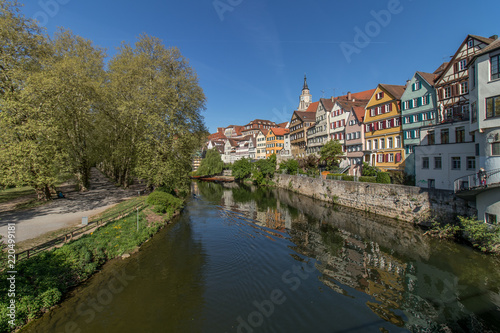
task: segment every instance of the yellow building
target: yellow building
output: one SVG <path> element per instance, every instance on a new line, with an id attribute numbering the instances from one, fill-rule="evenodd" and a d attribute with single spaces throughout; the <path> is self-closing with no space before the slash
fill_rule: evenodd
<path id="1" fill-rule="evenodd" d="M 267 134 L 266 139 L 266 159 L 273 154 L 278 154 L 278 152 L 284 148 L 285 144 L 285 134 L 289 133 L 289 129 L 283 128 L 271 128 Z"/>
<path id="2" fill-rule="evenodd" d="M 404 170 L 404 152 L 402 140 L 401 112 L 400 105 L 400 99 L 405 90 L 405 86 L 393 85 L 379 84 L 369 101 L 366 107 L 364 120 L 365 132 L 365 147 L 364 156 L 365 162 L 377 167 L 384 171 L 391 170 Z"/>

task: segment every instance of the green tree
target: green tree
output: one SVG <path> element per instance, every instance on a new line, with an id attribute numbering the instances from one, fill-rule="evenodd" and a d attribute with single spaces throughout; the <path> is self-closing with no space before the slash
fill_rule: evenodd
<path id="1" fill-rule="evenodd" d="M 51 198 L 50 190 L 56 183 L 58 174 L 64 167 L 65 153 L 57 146 L 58 140 L 54 133 L 55 119 L 45 113 L 36 97 L 31 95 L 32 78 L 44 70 L 44 60 L 52 53 L 47 38 L 35 22 L 22 16 L 17 1 L 10 1 L 0 0 L 0 129 L 0 143 L 0 182 L 4 185 L 21 185 L 28 184 L 34 188 L 39 199 L 46 200 Z"/>
<path id="2" fill-rule="evenodd" d="M 207 176 L 219 174 L 223 171 L 224 164 L 218 151 L 215 147 L 209 150 L 208 150 L 205 157 L 201 162 L 196 174 L 200 176 Z"/>
<path id="3" fill-rule="evenodd" d="M 343 156 L 342 146 L 338 140 L 330 140 L 320 149 L 319 153 L 320 157 L 319 162 L 325 162 L 328 169 L 332 168 L 334 166 L 339 164 L 340 156 Z"/>
<path id="4" fill-rule="evenodd" d="M 380 169 L 376 167 L 372 166 L 366 162 L 363 162 L 362 169 L 362 176 L 376 176 L 379 171 L 380 173 Z"/>
<path id="5" fill-rule="evenodd" d="M 288 174 L 293 175 L 297 174 L 298 169 L 299 165 L 296 159 L 290 159 L 280 163 L 279 168 L 280 171 L 283 171 Z"/>
<path id="6" fill-rule="evenodd" d="M 78 187 L 82 190 L 87 190 L 89 186 L 90 170 L 101 154 L 97 149 L 96 116 L 101 110 L 102 91 L 105 81 L 104 60 L 105 54 L 103 50 L 93 46 L 91 41 L 75 35 L 65 30 L 58 30 L 52 43 L 53 53 L 43 60 L 43 70 L 31 76 L 26 91 L 35 101 L 41 113 L 46 117 L 52 120 L 52 134 L 57 140 L 57 149 L 65 154 L 65 164 L 76 178 Z"/>
<path id="7" fill-rule="evenodd" d="M 237 180 L 239 180 L 247 178 L 251 175 L 252 169 L 252 165 L 249 159 L 243 158 L 242 159 L 235 161 L 232 166 L 232 173 L 233 177 Z"/>
<path id="8" fill-rule="evenodd" d="M 114 133 L 109 144 L 108 153 L 103 162 L 104 169 L 112 171 L 122 184 L 126 185 L 133 174 L 157 186 L 168 186 L 181 189 L 188 188 L 192 154 L 200 148 L 207 133 L 201 113 L 205 106 L 205 97 L 198 83 L 197 76 L 177 48 L 166 48 L 159 39 L 142 34 L 133 47 L 125 44 L 121 46 L 119 53 L 109 62 L 109 95 L 113 100 L 108 102 L 106 114 L 107 122 L 116 122 L 121 131 Z"/>

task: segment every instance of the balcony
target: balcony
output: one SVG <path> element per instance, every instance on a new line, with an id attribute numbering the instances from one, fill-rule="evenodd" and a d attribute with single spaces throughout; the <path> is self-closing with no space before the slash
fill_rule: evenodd
<path id="1" fill-rule="evenodd" d="M 454 192 L 459 196 L 465 199 L 470 200 L 474 199 L 477 194 L 484 192 L 493 188 L 500 187 L 500 169 L 497 169 L 486 172 L 486 178 L 485 185 L 482 185 L 479 178 L 477 173 L 466 176 L 459 178 L 454 181 Z"/>

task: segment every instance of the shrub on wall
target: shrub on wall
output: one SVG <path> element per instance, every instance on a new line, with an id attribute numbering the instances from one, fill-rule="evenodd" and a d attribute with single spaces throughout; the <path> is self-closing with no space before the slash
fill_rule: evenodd
<path id="1" fill-rule="evenodd" d="M 149 195 L 147 199 L 147 203 L 153 206 L 154 212 L 163 214 L 168 212 L 171 213 L 181 208 L 183 204 L 182 200 L 168 193 L 160 191 L 155 191 Z"/>
<path id="2" fill-rule="evenodd" d="M 388 184 L 392 183 L 391 182 L 391 179 L 388 173 L 386 172 L 379 172 L 378 174 L 377 172 L 376 181 L 377 183 Z"/>
<path id="3" fill-rule="evenodd" d="M 376 182 L 376 178 L 378 177 L 375 176 L 361 176 L 360 178 L 359 176 L 359 181 L 362 182 L 370 182 L 374 183 Z"/>

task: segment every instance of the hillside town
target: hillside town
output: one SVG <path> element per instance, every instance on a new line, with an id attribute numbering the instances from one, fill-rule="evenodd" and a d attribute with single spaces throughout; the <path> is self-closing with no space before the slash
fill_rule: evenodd
<path id="1" fill-rule="evenodd" d="M 475 203 L 478 210 L 478 219 L 495 225 L 500 214 L 500 130 L 500 41 L 496 35 L 486 38 L 468 34 L 449 61 L 442 64 L 432 73 L 417 70 L 408 82 L 381 83 L 372 89 L 314 101 L 305 75 L 298 107 L 291 114 L 290 121 L 278 124 L 269 120 L 256 119 L 245 125 L 233 125 L 222 127 L 208 137 L 207 149 L 217 148 L 225 164 L 244 158 L 255 160 L 264 159 L 275 153 L 278 161 L 315 155 L 329 140 L 337 140 L 342 145 L 343 153 L 339 167 L 341 173 L 356 176 L 361 176 L 363 162 L 385 171 L 399 171 L 415 180 L 414 185 L 422 188 L 452 191 L 459 196 Z"/>

